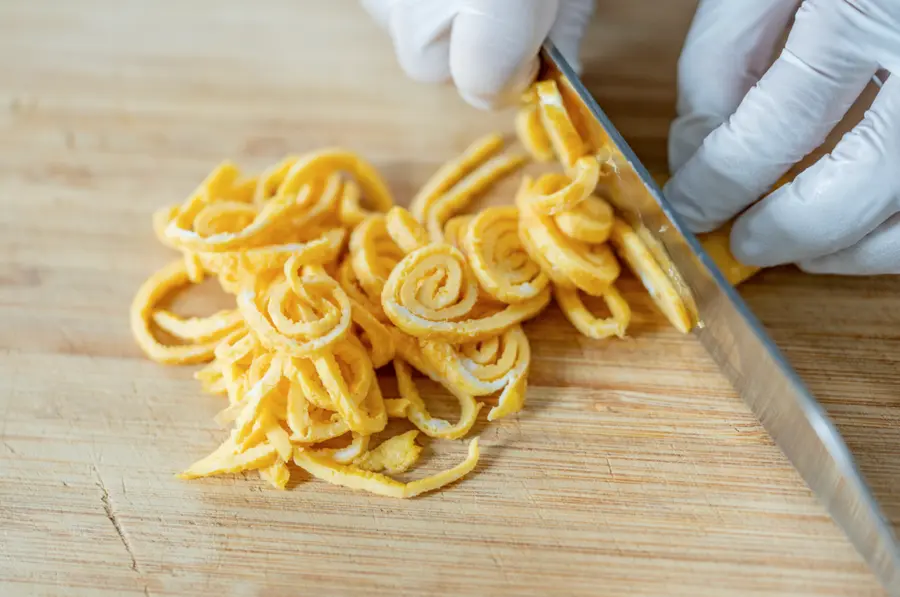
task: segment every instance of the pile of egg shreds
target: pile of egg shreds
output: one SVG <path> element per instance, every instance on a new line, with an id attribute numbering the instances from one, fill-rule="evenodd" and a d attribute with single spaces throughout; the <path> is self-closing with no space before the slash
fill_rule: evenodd
<path id="1" fill-rule="evenodd" d="M 631 312 L 614 283 L 621 270 L 614 251 L 637 273 L 671 321 L 684 332 L 691 326 L 682 302 L 638 236 L 593 192 L 604 173 L 597 155 L 586 155 L 553 82 L 540 82 L 518 116 L 517 129 L 524 146 L 539 160 L 558 155 L 566 172 L 523 180 L 514 206 L 491 207 L 471 215 L 460 215 L 473 200 L 528 161 L 524 156 L 503 154 L 502 137 L 489 134 L 434 174 L 406 209 L 396 206 L 377 170 L 358 155 L 338 148 L 289 157 L 257 176 L 245 177 L 230 163 L 219 165 L 183 204 L 160 209 L 152 218 L 157 238 L 182 256 L 151 276 L 138 291 L 131 308 L 131 328 L 137 342 L 150 359 L 167 364 L 207 363 L 195 376 L 207 392 L 225 395 L 229 403 L 214 419 L 222 426 L 232 426 L 228 438 L 208 456 L 190 466 L 181 476 L 191 478 L 254 470 L 275 487 L 284 488 L 290 478 L 289 462 L 330 483 L 393 497 L 411 497 L 449 484 L 473 470 L 480 456 L 477 437 L 470 442 L 467 457 L 455 467 L 406 484 L 389 476 L 409 471 L 421 454 L 416 435 L 453 440 L 467 436 L 483 406 L 477 398 L 498 395 L 486 418 L 491 422 L 523 408 L 531 346 L 520 324 L 542 312 L 554 296 L 569 320 L 584 334 L 596 338 L 625 335 Z M 171 293 L 202 281 L 213 275 L 237 306 L 202 318 L 182 318 L 160 306 Z M 456 423 L 431 416 L 416 386 L 413 369 L 444 386 L 459 402 L 460 416 Z M 383 397 L 376 370 L 391 365 L 396 374 L 399 398 Z M 372 445 L 372 436 L 384 431 L 390 418 L 408 419 L 415 428 Z M 597 319 L 583 304 L 579 292 L 604 298 L 612 315 Z M 159 331 L 176 340 L 173 344 L 159 341 Z M 343 448 L 327 447 L 337 438 L 345 438 Z"/>

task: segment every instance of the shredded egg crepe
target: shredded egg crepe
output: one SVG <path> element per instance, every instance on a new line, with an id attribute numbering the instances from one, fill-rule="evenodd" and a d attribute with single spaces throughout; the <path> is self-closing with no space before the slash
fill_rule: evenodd
<path id="1" fill-rule="evenodd" d="M 481 138 L 436 172 L 411 201 L 409 209 L 398 206 L 376 168 L 352 150 L 333 148 L 287 157 L 256 175 L 246 176 L 231 161 L 220 164 L 181 204 L 162 207 L 153 216 L 153 229 L 159 241 L 180 255 L 147 279 L 133 298 L 129 319 L 135 341 L 150 359 L 163 364 L 205 364 L 194 374 L 204 391 L 222 396 L 226 402 L 214 420 L 229 430 L 222 444 L 179 474 L 185 479 L 253 471 L 275 488 L 284 489 L 298 468 L 327 483 L 395 498 L 409 498 L 444 487 L 468 475 L 477 465 L 480 453 L 478 438 L 471 439 L 457 466 L 418 479 L 404 482 L 390 476 L 413 471 L 422 451 L 418 437 L 454 442 L 468 437 L 482 410 L 484 396 L 497 398 L 485 417 L 493 423 L 524 409 L 532 348 L 522 324 L 538 315 L 554 300 L 577 331 L 597 340 L 626 336 L 632 310 L 615 285 L 625 264 L 642 282 L 663 314 L 683 333 L 692 327 L 685 305 L 643 241 L 597 192 L 598 184 L 616 175 L 603 168 L 603 151 L 591 155 L 572 122 L 555 82 L 539 81 L 525 96 L 514 126 L 527 155 L 540 162 L 559 161 L 560 171 L 522 179 L 513 204 L 465 214 L 474 199 L 527 163 L 525 154 L 506 153 L 499 133 Z M 234 300 L 234 307 L 203 317 L 184 318 L 164 308 L 163 301 L 211 276 Z M 459 405 L 459 416 L 452 422 L 432 415 L 417 386 L 416 373 L 442 385 Z M 736 262 L 727 249 L 727 230 L 711 234 L 704 243 L 734 284 L 756 272 Z M 392 369 L 399 396 L 384 398 L 378 371 Z M 610 316 L 598 318 L 586 306 L 582 295 L 602 297 Z M 407 421 L 407 430 L 385 438 L 390 419 Z"/>

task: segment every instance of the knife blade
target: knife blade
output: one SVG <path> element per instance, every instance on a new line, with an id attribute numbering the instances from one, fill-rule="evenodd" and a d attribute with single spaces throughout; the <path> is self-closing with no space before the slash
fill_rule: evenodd
<path id="1" fill-rule="evenodd" d="M 737 292 L 731 287 L 698 241 L 681 222 L 663 196 L 662 191 L 551 41 L 546 42 L 541 51 L 541 79 L 555 79 L 574 123 L 591 150 L 611 156 L 618 188 L 610 198 L 619 212 L 636 228 L 695 316 L 694 334 L 764 427 L 891 595 L 900 595 L 900 548 L 892 529 L 833 422 L 802 381 Z"/>

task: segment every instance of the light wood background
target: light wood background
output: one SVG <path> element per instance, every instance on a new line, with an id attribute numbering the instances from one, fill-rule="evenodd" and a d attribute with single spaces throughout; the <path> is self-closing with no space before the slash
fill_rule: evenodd
<path id="1" fill-rule="evenodd" d="M 156 0 L 0 0 L 0 596 L 137 596 L 449 595 L 880 595 L 880 590 L 856 554 L 693 339 L 672 332 L 630 282 L 637 317 L 630 340 L 597 343 L 577 336 L 554 310 L 528 326 L 535 352 L 527 410 L 514 419 L 479 427 L 485 454 L 475 474 L 442 492 L 403 502 L 356 493 L 299 476 L 284 493 L 268 489 L 253 475 L 184 482 L 172 476 L 224 438 L 211 419 L 222 399 L 201 394 L 189 368 L 165 368 L 145 360 L 128 335 L 127 306 L 142 279 L 173 256 L 151 236 L 150 213 L 163 204 L 179 201 L 220 159 L 231 158 L 256 169 L 290 152 L 340 144 L 360 151 L 384 170 L 397 197 L 404 202 L 435 168 L 483 132 L 511 128 L 511 115 L 476 113 L 449 89 L 409 83 L 395 65 L 389 43 L 351 0 Z M 836 421 L 892 520 L 900 523 L 900 280 L 810 277 L 784 269 L 765 272 L 741 290 Z M 586 41 L 586 81 L 650 168 L 665 170 L 665 138 L 674 100 L 675 60 L 695 3 L 689 0 L 600 0 L 600 16 Z M 456 462 L 465 449 L 459 443 L 433 442 L 426 469 Z M 192 305 L 199 313 L 211 306 L 200 299 Z"/>

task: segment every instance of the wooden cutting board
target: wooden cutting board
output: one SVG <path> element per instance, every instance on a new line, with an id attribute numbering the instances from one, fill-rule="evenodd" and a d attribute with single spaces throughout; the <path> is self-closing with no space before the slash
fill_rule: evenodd
<path id="1" fill-rule="evenodd" d="M 142 279 L 174 256 L 152 238 L 149 214 L 159 206 L 181 200 L 218 161 L 228 157 L 253 170 L 292 152 L 333 145 L 352 147 L 378 164 L 403 203 L 436 167 L 484 132 L 511 129 L 511 115 L 474 112 L 448 88 L 419 85 L 401 76 L 388 42 L 353 1 L 127 0 L 9 0 L 0 6 L 0 596 L 400 595 L 880 595 L 867 569 L 693 338 L 671 331 L 633 282 L 624 283 L 636 313 L 630 339 L 597 343 L 578 336 L 554 309 L 527 326 L 535 351 L 527 407 L 518 417 L 479 427 L 484 457 L 475 474 L 442 492 L 403 502 L 354 492 L 297 475 L 287 491 L 270 490 L 253 475 L 184 482 L 172 476 L 224 438 L 212 419 L 222 399 L 201 394 L 189 368 L 164 368 L 146 360 L 133 343 L 127 326 L 127 306 Z M 764 273 L 741 290 L 837 422 L 892 520 L 900 523 L 900 280 L 810 277 L 782 268 Z M 586 81 L 644 160 L 659 172 L 665 170 L 665 136 L 673 108 L 675 60 L 694 5 L 690 0 L 603 2 L 586 46 Z M 458 461 L 464 446 L 451 442 L 429 443 L 426 469 Z M 213 305 L 197 299 L 188 307 L 199 314 Z M 509 200 L 507 186 L 493 200 Z"/>

